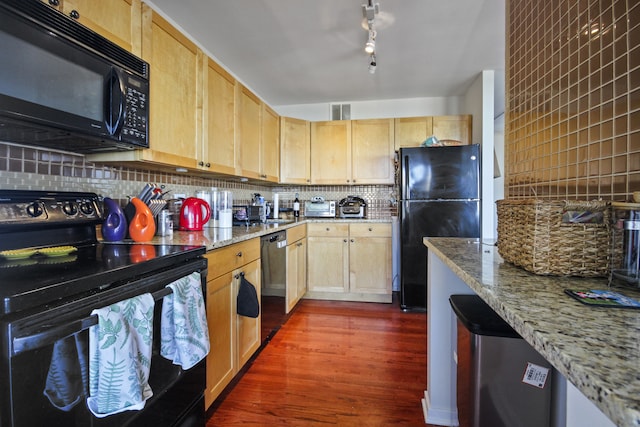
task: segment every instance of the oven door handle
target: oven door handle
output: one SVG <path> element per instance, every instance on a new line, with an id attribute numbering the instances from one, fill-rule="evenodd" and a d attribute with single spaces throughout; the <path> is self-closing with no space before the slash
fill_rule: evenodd
<path id="1" fill-rule="evenodd" d="M 49 328 L 47 330 L 26 336 L 20 337 L 14 337 L 12 340 L 12 357 L 23 352 L 43 347 L 54 343 L 59 340 L 80 332 L 98 324 L 98 316 L 94 314 L 65 324 Z M 172 292 L 171 288 L 166 287 L 151 294 L 155 301 L 160 299 Z"/>

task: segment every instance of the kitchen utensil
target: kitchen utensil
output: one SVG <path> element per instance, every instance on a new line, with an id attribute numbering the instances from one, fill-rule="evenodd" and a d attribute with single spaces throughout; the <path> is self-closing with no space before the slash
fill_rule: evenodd
<path id="1" fill-rule="evenodd" d="M 105 241 L 118 241 L 122 240 L 126 237 L 127 229 L 127 221 L 124 212 L 118 203 L 109 197 L 104 197 L 105 218 L 102 225 L 102 234 Z"/>
<path id="2" fill-rule="evenodd" d="M 150 183 L 146 183 L 141 191 L 138 196 L 139 199 L 145 203 L 150 199 L 154 186 Z"/>
<path id="3" fill-rule="evenodd" d="M 179 221 L 180 223 L 180 230 L 189 231 L 201 231 L 204 225 L 210 218 L 211 211 L 208 203 L 201 199 L 193 197 L 188 197 L 183 203 L 181 208 Z"/>
<path id="4" fill-rule="evenodd" d="M 163 210 L 167 203 L 165 200 L 161 199 L 151 199 L 147 204 L 149 207 L 154 217 L 156 216 Z"/>
<path id="5" fill-rule="evenodd" d="M 166 210 L 162 210 L 157 216 L 157 230 L 156 234 L 159 236 L 164 236 L 171 235 L 173 231 L 173 226 L 172 215 L 170 211 Z"/>
<path id="6" fill-rule="evenodd" d="M 135 208 L 135 213 L 129 225 L 129 233 L 132 239 L 137 242 L 146 242 L 152 240 L 156 230 L 154 218 L 148 206 L 138 198 L 135 197 L 131 199 L 131 203 Z"/>

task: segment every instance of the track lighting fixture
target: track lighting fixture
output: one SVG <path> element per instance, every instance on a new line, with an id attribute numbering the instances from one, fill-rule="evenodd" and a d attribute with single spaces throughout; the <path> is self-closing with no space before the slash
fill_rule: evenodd
<path id="1" fill-rule="evenodd" d="M 372 1 L 374 0 L 368 0 L 367 3 L 362 5 L 363 15 L 367 24 L 365 29 L 368 29 L 368 38 L 365 44 L 364 50 L 370 56 L 369 67 L 368 66 L 369 73 L 374 74 L 377 66 L 375 52 L 376 54 L 376 38 L 377 34 L 375 28 L 375 18 L 379 11 L 379 4 Z"/>
<path id="2" fill-rule="evenodd" d="M 376 61 L 376 57 L 375 54 L 371 54 L 370 57 L 370 61 L 369 65 L 368 70 L 370 74 L 374 74 L 376 70 L 377 65 Z"/>
<path id="3" fill-rule="evenodd" d="M 374 30 L 370 30 L 368 39 L 365 45 L 365 52 L 369 54 L 371 54 L 375 52 L 375 41 L 376 33 Z"/>

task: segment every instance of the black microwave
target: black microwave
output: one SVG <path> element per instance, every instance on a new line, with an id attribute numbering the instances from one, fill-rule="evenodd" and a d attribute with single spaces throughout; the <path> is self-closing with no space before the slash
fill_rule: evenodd
<path id="1" fill-rule="evenodd" d="M 149 64 L 39 0 L 0 0 L 0 96 L 0 141 L 20 143 L 83 153 L 148 148 Z"/>

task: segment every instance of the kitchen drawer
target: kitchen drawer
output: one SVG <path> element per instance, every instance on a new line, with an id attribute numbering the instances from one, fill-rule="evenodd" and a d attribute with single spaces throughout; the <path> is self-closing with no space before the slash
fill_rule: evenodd
<path id="1" fill-rule="evenodd" d="M 299 240 L 306 237 L 306 228 L 305 224 L 301 224 L 301 225 L 287 229 L 286 231 L 287 237 L 287 244 L 290 244 Z"/>
<path id="2" fill-rule="evenodd" d="M 385 223 L 355 223 L 350 225 L 350 237 L 391 237 L 391 224 Z"/>
<path id="3" fill-rule="evenodd" d="M 212 278 L 217 277 L 249 263 L 260 258 L 260 238 L 255 238 L 250 240 L 238 243 L 222 248 L 211 251 L 206 254 L 208 261 L 208 276 Z"/>
<path id="4" fill-rule="evenodd" d="M 307 237 L 347 237 L 349 233 L 349 224 L 343 223 L 309 223 L 307 230 Z"/>

